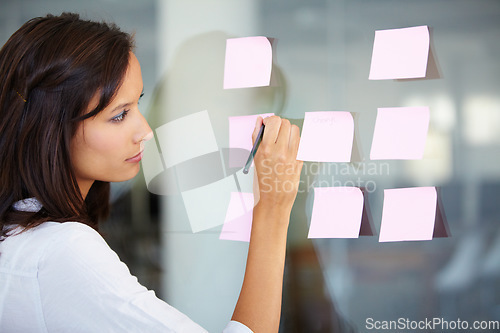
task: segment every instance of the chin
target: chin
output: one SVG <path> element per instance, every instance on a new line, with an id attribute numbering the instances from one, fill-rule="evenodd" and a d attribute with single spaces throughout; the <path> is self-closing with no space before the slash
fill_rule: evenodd
<path id="1" fill-rule="evenodd" d="M 123 173 L 119 175 L 115 175 L 110 179 L 109 179 L 105 181 L 112 182 L 122 182 L 130 180 L 134 178 L 138 173 L 140 169 L 139 164 L 136 169 L 135 167 L 134 170 Z"/>

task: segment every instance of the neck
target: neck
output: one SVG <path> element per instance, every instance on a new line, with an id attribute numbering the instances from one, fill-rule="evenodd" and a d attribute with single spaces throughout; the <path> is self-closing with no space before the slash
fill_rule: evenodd
<path id="1" fill-rule="evenodd" d="M 92 185 L 93 185 L 94 181 L 78 181 L 78 183 L 83 200 L 85 200 Z"/>

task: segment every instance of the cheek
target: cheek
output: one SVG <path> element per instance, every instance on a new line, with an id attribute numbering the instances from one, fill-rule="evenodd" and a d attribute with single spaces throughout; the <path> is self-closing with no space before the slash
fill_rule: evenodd
<path id="1" fill-rule="evenodd" d="M 86 133 L 85 138 L 88 147 L 93 151 L 97 153 L 106 154 L 120 153 L 122 144 L 124 138 L 121 137 L 123 134 L 118 131 L 115 131 L 103 129 L 102 130 L 96 129 L 90 133 Z"/>

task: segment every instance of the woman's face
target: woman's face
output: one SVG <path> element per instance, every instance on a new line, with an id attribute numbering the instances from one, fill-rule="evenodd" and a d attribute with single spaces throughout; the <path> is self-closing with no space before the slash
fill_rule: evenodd
<path id="1" fill-rule="evenodd" d="M 133 178 L 139 171 L 139 165 L 144 147 L 144 141 L 153 138 L 153 133 L 147 122 L 139 110 L 138 103 L 143 91 L 143 84 L 140 66 L 136 56 L 131 52 L 128 68 L 121 86 L 112 102 L 103 110 L 96 115 L 85 120 L 78 126 L 76 134 L 71 143 L 71 160 L 82 196 L 85 198 L 94 180 L 114 182 L 124 181 Z M 96 106 L 99 97 L 97 94 L 90 106 Z"/>

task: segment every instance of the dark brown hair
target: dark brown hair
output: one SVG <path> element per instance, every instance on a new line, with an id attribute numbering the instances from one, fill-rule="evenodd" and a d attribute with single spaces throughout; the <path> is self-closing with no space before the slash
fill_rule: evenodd
<path id="1" fill-rule="evenodd" d="M 129 55 L 133 48 L 132 36 L 121 31 L 113 24 L 83 20 L 76 14 L 64 13 L 59 16 L 48 15 L 30 20 L 11 36 L 0 51 L 0 220 L 1 238 L 7 235 L 4 226 L 8 224 L 19 224 L 29 229 L 46 221 L 77 221 L 85 223 L 97 229 L 98 219 L 107 215 L 109 210 L 109 183 L 96 181 L 84 201 L 80 192 L 71 163 L 70 143 L 80 121 L 95 115 L 109 105 L 121 84 L 129 64 Z M 44 206 L 38 213 L 18 212 L 12 208 L 13 202 L 34 196 Z M 100 95 L 98 106 L 89 112 L 89 103 L 96 94 Z"/>

